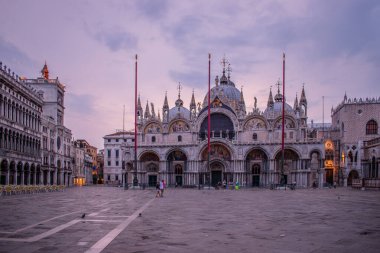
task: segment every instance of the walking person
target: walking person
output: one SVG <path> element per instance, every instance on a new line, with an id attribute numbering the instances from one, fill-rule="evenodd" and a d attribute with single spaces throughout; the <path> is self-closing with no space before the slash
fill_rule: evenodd
<path id="1" fill-rule="evenodd" d="M 156 184 L 156 198 L 161 196 L 160 184 L 158 181 Z"/>
<path id="2" fill-rule="evenodd" d="M 164 180 L 162 180 L 159 184 L 159 188 L 161 193 L 161 197 L 163 197 L 164 192 L 164 188 L 165 184 L 164 185 Z"/>

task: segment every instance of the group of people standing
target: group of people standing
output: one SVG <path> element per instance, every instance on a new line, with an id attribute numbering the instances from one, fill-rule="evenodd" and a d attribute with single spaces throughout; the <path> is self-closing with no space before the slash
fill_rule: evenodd
<path id="1" fill-rule="evenodd" d="M 240 189 L 240 185 L 238 181 L 237 180 L 235 184 L 232 182 L 226 182 L 226 180 L 223 180 L 223 184 L 219 181 L 215 188 L 218 189 L 222 188 L 223 185 L 223 189 L 230 189 L 228 188 L 238 190 Z"/>
<path id="2" fill-rule="evenodd" d="M 166 181 L 162 180 L 156 183 L 156 197 L 163 197 L 165 186 L 165 182 Z"/>

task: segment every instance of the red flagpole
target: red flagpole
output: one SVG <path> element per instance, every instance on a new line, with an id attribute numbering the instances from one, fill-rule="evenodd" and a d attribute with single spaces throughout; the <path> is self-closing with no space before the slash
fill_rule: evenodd
<path id="1" fill-rule="evenodd" d="M 136 186 L 138 185 L 137 172 L 137 67 L 138 69 L 137 61 L 138 57 L 136 53 L 135 58 L 135 112 L 134 137 L 134 149 L 135 167 L 134 174 L 133 185 Z"/>
<path id="2" fill-rule="evenodd" d="M 209 54 L 209 58 L 208 75 L 208 152 L 210 152 L 210 128 L 211 130 L 210 126 L 211 122 L 210 117 L 210 67 L 211 61 L 210 63 L 211 58 L 211 54 Z"/>
<path id="3" fill-rule="evenodd" d="M 208 172 L 211 173 L 210 170 L 210 150 L 211 152 L 210 143 L 210 135 L 211 125 L 210 108 L 210 82 L 211 78 L 210 75 L 211 58 L 211 54 L 209 52 L 209 58 L 208 75 Z M 209 174 L 209 188 L 211 185 L 211 174 Z"/>
<path id="4" fill-rule="evenodd" d="M 282 184 L 285 183 L 284 173 L 284 133 L 285 115 L 285 53 L 283 53 L 283 90 L 282 109 L 282 150 L 282 154 L 281 173 L 281 178 Z"/>

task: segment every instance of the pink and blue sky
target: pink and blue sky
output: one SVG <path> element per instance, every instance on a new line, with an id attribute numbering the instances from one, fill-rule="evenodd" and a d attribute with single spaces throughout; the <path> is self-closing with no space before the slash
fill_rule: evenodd
<path id="1" fill-rule="evenodd" d="M 156 110 L 162 108 L 166 90 L 170 107 L 175 105 L 178 81 L 183 87 L 182 96 L 185 106 L 189 105 L 192 91 L 194 90 L 196 102 L 202 102 L 207 90 L 208 52 L 212 55 L 212 79 L 221 73 L 220 59 L 225 55 L 231 64 L 231 78 L 239 90 L 242 85 L 247 108 L 251 111 L 257 96 L 259 109 L 265 110 L 270 87 L 276 92 L 275 82 L 282 77 L 282 53 L 286 52 L 286 100 L 292 106 L 297 92 L 299 97 L 304 82 L 308 105 L 309 121 L 322 122 L 322 96 L 325 96 L 325 122 L 330 122 L 330 109 L 342 101 L 345 91 L 348 97 L 380 97 L 380 1 L 374 0 L 257 0 L 246 1 L 234 0 L 194 0 L 190 1 L 168 0 L 111 0 L 107 1 L 91 0 L 70 0 L 66 1 L 50 0 L 0 0 L 0 60 L 19 75 L 31 78 L 38 77 L 45 61 L 49 67 L 51 79 L 57 77 L 66 85 L 65 107 L 65 125 L 73 131 L 74 139 L 85 139 L 98 148 L 103 148 L 103 137 L 123 127 L 123 104 L 126 108 L 125 129 L 133 129 L 134 91 L 134 55 L 139 54 L 139 91 L 144 109 L 147 100 L 154 103 Z"/>

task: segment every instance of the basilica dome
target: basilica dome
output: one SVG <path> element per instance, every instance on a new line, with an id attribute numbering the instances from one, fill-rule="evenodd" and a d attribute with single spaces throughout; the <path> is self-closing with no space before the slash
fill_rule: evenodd
<path id="1" fill-rule="evenodd" d="M 218 85 L 218 83 L 211 89 L 210 94 L 210 101 L 212 104 L 212 102 L 217 96 L 221 101 L 221 102 L 227 105 L 236 111 L 238 109 L 239 103 L 241 100 L 241 92 L 236 88 L 234 83 L 226 77 L 224 73 L 220 80 L 220 85 Z M 208 103 L 208 93 L 207 93 L 204 99 L 203 104 L 203 108 L 207 107 Z M 216 82 L 218 81 L 216 78 Z"/>
<path id="2" fill-rule="evenodd" d="M 176 118 L 183 118 L 189 120 L 190 118 L 190 112 L 187 108 L 183 107 L 183 102 L 179 97 L 176 102 L 176 106 L 170 109 L 169 112 L 169 121 Z"/>
<path id="3" fill-rule="evenodd" d="M 264 116 L 268 118 L 273 118 L 282 115 L 282 107 L 283 109 L 282 100 L 282 93 L 281 95 L 278 89 L 278 92 L 275 97 L 274 100 L 275 100 L 273 103 L 273 99 L 268 105 L 263 114 L 264 114 Z M 293 114 L 294 116 L 294 111 L 292 107 L 285 101 L 285 110 L 287 114 Z"/>

